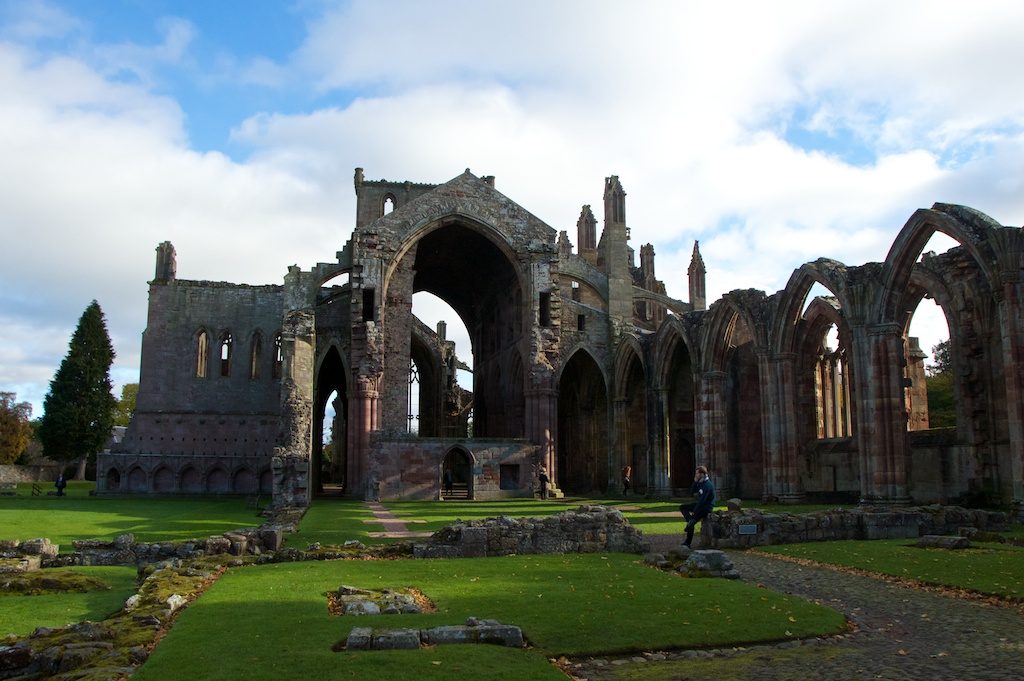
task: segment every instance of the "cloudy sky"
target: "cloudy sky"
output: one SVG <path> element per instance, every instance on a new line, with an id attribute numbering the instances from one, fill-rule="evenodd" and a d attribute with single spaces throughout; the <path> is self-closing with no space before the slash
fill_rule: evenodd
<path id="1" fill-rule="evenodd" d="M 367 177 L 441 183 L 469 168 L 478 175 L 496 174 L 498 189 L 574 239 L 581 204 L 600 205 L 604 176 L 618 174 L 626 190 L 634 247 L 652 241 L 670 296 L 687 298 L 685 273 L 694 239 L 701 240 L 711 300 L 734 288 L 780 289 L 799 264 L 825 255 L 852 265 L 881 260 L 913 210 L 940 201 L 972 205 L 1006 225 L 1024 222 L 1024 2 L 689 3 L 604 1 L 406 2 L 91 0 L 0 0 L 0 386 L 39 407 L 79 316 L 93 297 L 105 310 L 117 356 L 113 374 L 117 384 L 136 380 L 156 244 L 169 239 L 177 248 L 179 278 L 280 284 L 288 265 L 330 260 L 348 238 L 354 217 L 353 168 L 365 167 Z M 921 322 L 925 345 L 940 340 L 944 330 Z"/>

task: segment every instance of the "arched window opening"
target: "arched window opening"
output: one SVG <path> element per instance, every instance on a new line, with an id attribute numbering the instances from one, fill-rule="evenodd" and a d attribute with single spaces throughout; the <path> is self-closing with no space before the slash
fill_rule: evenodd
<path id="1" fill-rule="evenodd" d="M 209 350 L 209 342 L 206 330 L 200 330 L 197 336 L 196 351 L 196 368 L 195 373 L 196 377 L 203 378 L 207 377 L 207 366 Z"/>
<path id="2" fill-rule="evenodd" d="M 836 325 L 832 324 L 822 339 L 817 355 L 814 376 L 817 413 L 817 437 L 821 439 L 850 437 L 851 433 L 850 404 L 850 395 L 848 375 L 848 362 L 846 349 L 841 341 Z"/>
<path id="3" fill-rule="evenodd" d="M 251 345 L 250 370 L 250 379 L 258 379 L 260 376 L 260 361 L 262 353 L 262 336 L 258 331 L 253 334 Z"/>
<path id="4" fill-rule="evenodd" d="M 272 377 L 279 380 L 282 376 L 283 362 L 283 355 L 282 336 L 280 332 L 275 335 L 274 346 L 272 372 Z"/>
<path id="5" fill-rule="evenodd" d="M 220 339 L 220 377 L 229 377 L 232 356 L 233 340 L 231 333 L 225 330 Z"/>
<path id="6" fill-rule="evenodd" d="M 435 330 L 439 362 L 435 366 L 422 343 L 414 343 L 410 353 L 416 356 L 416 384 L 410 378 L 408 403 L 416 408 L 409 408 L 409 414 L 416 416 L 417 429 L 408 431 L 425 436 L 466 437 L 469 414 L 473 404 L 474 394 L 466 386 L 473 387 L 475 357 L 468 329 L 459 314 L 446 302 L 432 293 L 421 290 L 413 295 L 413 314 L 429 328 Z"/>
<path id="7" fill-rule="evenodd" d="M 580 283 L 575 280 L 571 280 L 571 298 L 573 301 L 580 302 L 581 300 L 581 294 Z"/>
<path id="8" fill-rule="evenodd" d="M 905 344 L 906 407 L 908 418 L 908 431 L 952 427 L 956 427 L 955 383 L 950 333 L 946 317 L 938 302 L 925 295 L 913 313 L 910 323 Z"/>
<path id="9" fill-rule="evenodd" d="M 387 215 L 391 213 L 396 207 L 396 201 L 394 195 L 389 194 L 384 197 L 382 207 L 382 215 Z"/>

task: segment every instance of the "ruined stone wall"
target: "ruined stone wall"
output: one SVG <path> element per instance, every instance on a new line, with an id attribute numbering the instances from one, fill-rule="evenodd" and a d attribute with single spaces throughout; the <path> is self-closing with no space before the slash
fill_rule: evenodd
<path id="1" fill-rule="evenodd" d="M 984 530 L 1000 530 L 1006 528 L 1009 518 L 1006 513 L 935 505 L 905 508 L 890 508 L 878 507 L 821 511 L 804 514 L 769 514 L 754 510 L 735 512 L 713 512 L 703 521 L 701 533 L 701 546 L 716 548 L 745 548 L 775 544 L 833 540 L 847 540 L 916 538 L 929 534 L 947 535 L 957 534 L 960 528 L 972 527 Z"/>
<path id="2" fill-rule="evenodd" d="M 272 484 L 269 456 L 264 454 L 136 454 L 100 453 L 97 462 L 97 490 L 102 493 L 158 494 L 271 494 Z"/>
<path id="3" fill-rule="evenodd" d="M 642 553 L 649 549 L 644 542 L 642 532 L 628 523 L 619 510 L 602 506 L 581 506 L 546 518 L 513 518 L 506 516 L 456 523 L 438 531 L 426 542 L 414 546 L 414 556 L 425 558 L 479 557 L 536 554 L 611 552 Z"/>
<path id="4" fill-rule="evenodd" d="M 472 481 L 469 495 L 476 500 L 531 496 L 536 488 L 534 465 L 537 448 L 531 443 L 521 440 L 459 440 L 411 437 L 403 439 L 375 439 L 370 456 L 373 477 L 378 481 L 378 492 L 381 499 L 411 499 L 430 500 L 440 498 L 442 464 L 447 453 L 457 447 L 469 452 L 472 463 Z M 509 481 L 511 473 L 516 472 L 517 484 L 502 489 L 502 466 L 513 467 L 515 471 L 506 468 L 505 481 Z"/>
<path id="5" fill-rule="evenodd" d="M 58 465 L 0 465 L 0 483 L 39 482 L 48 482 L 52 483 L 57 477 L 62 467 Z"/>
<path id="6" fill-rule="evenodd" d="M 275 375 L 274 341 L 282 325 L 281 287 L 170 280 L 151 284 L 148 323 L 143 339 L 140 386 L 135 415 L 114 455 L 129 456 L 101 458 L 99 491 L 112 491 L 105 486 L 106 474 L 113 469 L 125 484 L 131 474 L 130 457 L 145 457 L 145 466 L 139 464 L 135 480 L 159 473 L 161 457 L 179 462 L 191 457 L 220 457 L 247 462 L 243 466 L 225 465 L 222 473 L 231 480 L 245 468 L 258 479 L 264 461 L 269 461 L 278 433 L 280 381 Z M 208 341 L 205 378 L 197 376 L 197 341 L 199 330 L 206 330 Z M 189 472 L 184 464 L 168 463 L 167 470 L 176 483 L 161 486 L 160 492 L 181 492 L 182 474 Z M 220 340 L 225 332 L 231 333 L 232 343 L 227 376 L 222 375 Z M 261 339 L 255 377 L 251 363 L 255 334 Z M 157 491 L 150 480 L 145 491 Z"/>

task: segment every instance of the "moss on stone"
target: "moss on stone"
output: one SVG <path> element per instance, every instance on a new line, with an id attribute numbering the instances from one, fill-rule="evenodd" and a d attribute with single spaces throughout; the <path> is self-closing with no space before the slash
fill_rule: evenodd
<path id="1" fill-rule="evenodd" d="M 109 586 L 100 579 L 69 570 L 41 570 L 31 572 L 0 575 L 0 595 L 36 595 L 71 592 L 83 593 L 97 591 L 109 590 Z"/>

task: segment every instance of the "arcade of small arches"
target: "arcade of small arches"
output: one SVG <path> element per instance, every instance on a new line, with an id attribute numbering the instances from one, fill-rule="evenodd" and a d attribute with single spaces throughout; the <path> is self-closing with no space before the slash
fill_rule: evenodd
<path id="1" fill-rule="evenodd" d="M 185 463 L 179 468 L 163 463 L 151 467 L 138 462 L 125 468 L 111 466 L 103 472 L 106 490 L 112 492 L 168 494 L 173 493 L 198 494 L 270 494 L 272 490 L 272 475 L 269 467 L 258 469 L 247 466 L 214 465 L 208 468 L 201 468 L 191 463 Z"/>

